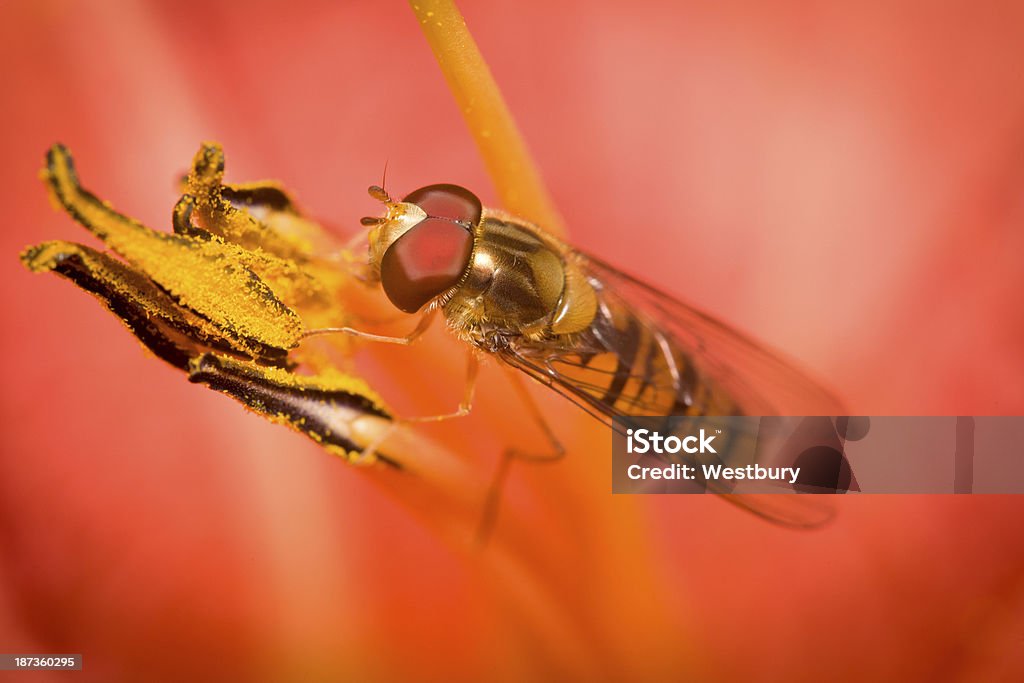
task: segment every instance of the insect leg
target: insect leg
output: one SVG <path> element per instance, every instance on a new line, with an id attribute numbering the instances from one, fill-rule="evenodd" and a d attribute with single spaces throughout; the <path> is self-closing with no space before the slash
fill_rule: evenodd
<path id="1" fill-rule="evenodd" d="M 349 461 L 356 464 L 372 461 L 376 456 L 377 449 L 388 438 L 392 431 L 403 424 L 430 422 L 438 422 L 467 415 L 471 412 L 478 370 L 478 361 L 474 351 L 468 351 L 467 356 L 467 373 L 464 394 L 459 406 L 454 412 L 438 415 L 403 418 L 396 419 L 359 453 L 351 457 Z M 436 310 L 431 310 L 424 314 L 415 328 L 405 337 L 392 337 L 367 333 L 349 327 L 333 328 L 323 328 L 305 332 L 304 337 L 322 334 L 338 333 L 347 334 L 371 341 L 404 345 L 409 345 L 423 334 L 433 320 Z"/>
<path id="2" fill-rule="evenodd" d="M 466 416 L 471 412 L 479 367 L 479 363 L 475 351 L 467 351 L 466 379 L 463 396 L 456 411 L 441 415 L 404 418 L 400 421 L 407 422 L 438 422 L 453 418 Z"/>
<path id="3" fill-rule="evenodd" d="M 508 369 L 507 375 L 534 422 L 540 427 L 551 447 L 551 451 L 546 453 L 530 453 L 511 448 L 503 452 L 497 469 L 491 481 L 485 501 L 483 514 L 477 530 L 477 541 L 482 545 L 486 542 L 492 532 L 497 521 L 504 484 L 513 461 L 518 460 L 534 463 L 551 463 L 562 459 L 566 453 L 565 448 L 556 436 L 534 400 L 524 385 L 519 375 Z"/>
<path id="4" fill-rule="evenodd" d="M 436 313 L 436 309 L 432 309 L 423 315 L 415 328 L 407 335 L 403 337 L 398 337 L 374 334 L 347 327 L 331 327 L 309 330 L 303 333 L 303 338 L 319 335 L 341 333 L 376 342 L 409 345 L 418 339 L 429 327 Z"/>
<path id="5" fill-rule="evenodd" d="M 395 418 L 389 427 L 380 433 L 378 437 L 365 447 L 362 452 L 353 457 L 350 461 L 357 464 L 374 458 L 378 447 L 386 440 L 393 430 L 404 424 L 431 422 L 439 422 L 468 415 L 472 409 L 479 364 L 476 354 L 472 351 L 467 351 L 467 358 L 466 382 L 462 399 L 456 411 L 439 415 L 404 418 Z"/>

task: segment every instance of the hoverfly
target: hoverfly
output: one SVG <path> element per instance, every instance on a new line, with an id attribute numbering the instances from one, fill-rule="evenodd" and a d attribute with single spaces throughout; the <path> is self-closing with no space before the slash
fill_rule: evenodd
<path id="1" fill-rule="evenodd" d="M 799 415 L 842 415 L 838 402 L 808 377 L 736 330 L 546 233 L 542 228 L 499 210 L 484 207 L 472 192 L 455 184 L 426 185 L 395 202 L 381 186 L 369 187 L 369 194 L 385 204 L 386 215 L 362 219 L 369 230 L 365 281 L 379 285 L 394 306 L 405 313 L 421 315 L 420 322 L 407 337 L 382 337 L 339 328 L 380 341 L 409 343 L 425 330 L 436 311 L 442 311 L 450 331 L 471 349 L 466 395 L 459 411 L 430 420 L 464 415 L 469 411 L 475 378 L 475 353 L 493 357 L 550 388 L 609 426 L 616 416 Z M 730 496 L 731 500 L 769 519 L 789 525 L 807 526 L 820 522 L 821 510 L 796 496 Z M 540 423 L 555 448 L 551 457 L 561 456 L 563 449 L 541 418 Z M 506 454 L 499 476 L 503 476 L 511 456 Z"/>

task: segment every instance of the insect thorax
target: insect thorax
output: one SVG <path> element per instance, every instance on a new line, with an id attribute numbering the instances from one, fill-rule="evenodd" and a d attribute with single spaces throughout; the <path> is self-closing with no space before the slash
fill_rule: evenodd
<path id="1" fill-rule="evenodd" d="M 510 341 L 522 337 L 536 339 L 573 333 L 585 329 L 593 318 L 595 306 L 594 293 L 586 279 L 580 274 L 569 249 L 533 226 L 496 212 L 487 211 L 478 228 L 470 268 L 456 289 L 441 301 L 450 329 L 461 338 L 487 351 L 506 347 Z"/>

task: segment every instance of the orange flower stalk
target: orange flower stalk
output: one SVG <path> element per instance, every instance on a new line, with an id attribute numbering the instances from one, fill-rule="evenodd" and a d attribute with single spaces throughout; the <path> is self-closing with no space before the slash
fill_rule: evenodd
<path id="1" fill-rule="evenodd" d="M 486 63 L 454 2 L 447 0 L 408 0 L 459 107 L 501 199 L 502 206 L 511 213 L 541 225 L 551 234 L 564 235 L 561 220 L 514 120 Z"/>

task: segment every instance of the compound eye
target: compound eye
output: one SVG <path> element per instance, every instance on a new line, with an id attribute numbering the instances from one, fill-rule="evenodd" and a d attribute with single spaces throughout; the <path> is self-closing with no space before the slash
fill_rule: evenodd
<path id="1" fill-rule="evenodd" d="M 476 225 L 480 220 L 482 213 L 482 206 L 480 201 L 475 195 L 465 188 L 451 184 L 437 184 L 421 188 L 408 195 L 401 201 L 418 205 L 429 217 L 446 219 L 458 222 L 468 227 Z"/>
<path id="2" fill-rule="evenodd" d="M 381 261 L 381 284 L 389 300 L 398 308 L 407 313 L 413 313 L 419 310 L 432 299 L 458 283 L 469 265 L 473 244 L 473 234 L 470 229 L 442 218 L 426 218 L 394 242 L 386 251 Z"/>

